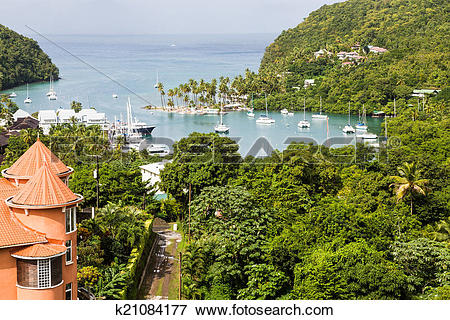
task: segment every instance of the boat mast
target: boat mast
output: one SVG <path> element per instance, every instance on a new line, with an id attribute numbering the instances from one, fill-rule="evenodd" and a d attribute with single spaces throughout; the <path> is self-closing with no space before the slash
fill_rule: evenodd
<path id="1" fill-rule="evenodd" d="M 322 99 L 320 95 L 320 114 L 319 112 L 320 116 L 322 112 Z"/>
<path id="2" fill-rule="evenodd" d="M 267 96 L 265 92 L 265 103 L 266 113 L 266 117 L 268 117 L 268 113 L 267 100 Z"/>
<path id="3" fill-rule="evenodd" d="M 128 130 L 128 134 L 129 136 L 132 132 L 132 121 L 131 106 L 130 99 L 128 96 L 127 109 L 127 120 Z"/>
<path id="4" fill-rule="evenodd" d="M 348 119 L 348 125 L 350 125 L 350 103 L 349 101 L 349 106 Z"/>
<path id="5" fill-rule="evenodd" d="M 306 120 L 306 97 L 304 97 L 304 120 Z"/>

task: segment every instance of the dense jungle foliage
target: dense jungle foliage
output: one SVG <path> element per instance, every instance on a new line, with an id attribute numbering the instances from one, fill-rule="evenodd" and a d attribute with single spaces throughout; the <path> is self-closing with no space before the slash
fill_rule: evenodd
<path id="1" fill-rule="evenodd" d="M 413 116 L 407 113 L 388 119 L 389 140 L 378 150 L 359 144 L 355 154 L 354 147 L 331 148 L 293 143 L 284 152 L 274 152 L 271 157 L 259 159 L 240 157 L 235 143 L 230 139 L 212 134 L 194 133 L 175 144 L 174 162 L 164 169 L 160 186 L 171 194 L 184 208 L 184 232 L 190 231 L 191 237 L 183 258 L 183 295 L 189 299 L 450 299 L 450 227 L 450 188 L 448 184 L 450 177 L 450 122 L 448 107 L 442 110 L 438 104 Z M 189 185 L 192 191 L 191 218 L 187 217 Z"/>
<path id="2" fill-rule="evenodd" d="M 449 86 L 449 69 L 450 23 L 448 13 L 450 9 L 450 2 L 442 0 L 349 0 L 344 2 L 324 6 L 313 12 L 301 23 L 296 27 L 285 31 L 267 48 L 260 67 L 260 74 L 276 74 L 282 78 L 282 85 L 276 93 L 281 94 L 275 100 L 287 100 L 284 106 L 294 108 L 302 104 L 304 95 L 317 98 L 321 95 L 328 111 L 333 112 L 346 110 L 345 106 L 349 102 L 360 105 L 365 103 L 368 107 L 369 112 L 381 109 L 396 98 L 404 106 L 408 105 L 413 89 L 441 89 Z M 337 59 L 336 54 L 341 51 L 355 51 L 363 57 L 359 62 L 348 66 L 343 66 L 341 61 Z M 385 48 L 389 51 L 383 54 L 366 53 L 369 45 Z M 325 49 L 332 53 L 316 59 L 313 54 L 320 49 Z M 315 79 L 316 85 L 304 90 L 304 79 Z M 302 89 L 301 99 L 295 99 L 295 86 Z M 361 44 L 359 49 L 351 48 L 357 43 Z"/>
<path id="3" fill-rule="evenodd" d="M 51 61 L 47 54 L 43 52 L 36 41 L 30 38 L 23 36 L 0 24 L 0 90 L 7 89 L 15 86 L 38 81 L 49 80 L 51 75 L 55 79 L 59 79 L 59 70 Z"/>

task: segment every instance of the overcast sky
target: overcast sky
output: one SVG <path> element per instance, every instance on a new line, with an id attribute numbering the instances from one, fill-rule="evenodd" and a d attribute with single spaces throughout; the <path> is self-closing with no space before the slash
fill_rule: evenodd
<path id="1" fill-rule="evenodd" d="M 22 33 L 30 34 L 24 25 L 28 25 L 42 33 L 49 34 L 151 34 L 210 33 L 278 33 L 282 30 L 295 26 L 299 23 L 312 11 L 324 5 L 342 1 L 341 0 L 188 0 L 29 0 L 0 0 L 0 23 Z"/>

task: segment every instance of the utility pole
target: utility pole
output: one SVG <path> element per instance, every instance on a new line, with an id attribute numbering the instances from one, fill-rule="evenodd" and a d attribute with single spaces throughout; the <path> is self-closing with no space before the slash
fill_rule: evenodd
<path id="1" fill-rule="evenodd" d="M 191 238 L 191 229 L 190 231 L 191 223 L 191 182 L 189 185 L 189 196 L 188 213 L 188 242 L 190 242 Z"/>
<path id="2" fill-rule="evenodd" d="M 182 254 L 183 253 L 179 252 L 179 285 L 178 300 L 181 300 L 181 296 L 182 280 L 181 268 L 182 258 Z"/>
<path id="3" fill-rule="evenodd" d="M 94 171 L 93 175 L 96 180 L 96 195 L 97 199 L 96 200 L 96 209 L 100 208 L 99 207 L 99 158 L 98 160 L 99 156 L 97 155 L 95 155 L 96 159 L 96 168 Z"/>

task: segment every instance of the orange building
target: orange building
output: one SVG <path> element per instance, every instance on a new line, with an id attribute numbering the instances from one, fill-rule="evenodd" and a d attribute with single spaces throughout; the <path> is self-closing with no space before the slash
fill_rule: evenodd
<path id="1" fill-rule="evenodd" d="M 38 139 L 11 167 L 2 171 L 4 178 L 0 178 L 0 299 L 36 299 L 40 300 L 49 299 L 77 299 L 77 258 L 76 206 L 84 199 L 81 195 L 75 194 L 68 188 L 67 184 L 69 177 L 73 172 L 72 168 L 66 166 Z"/>

